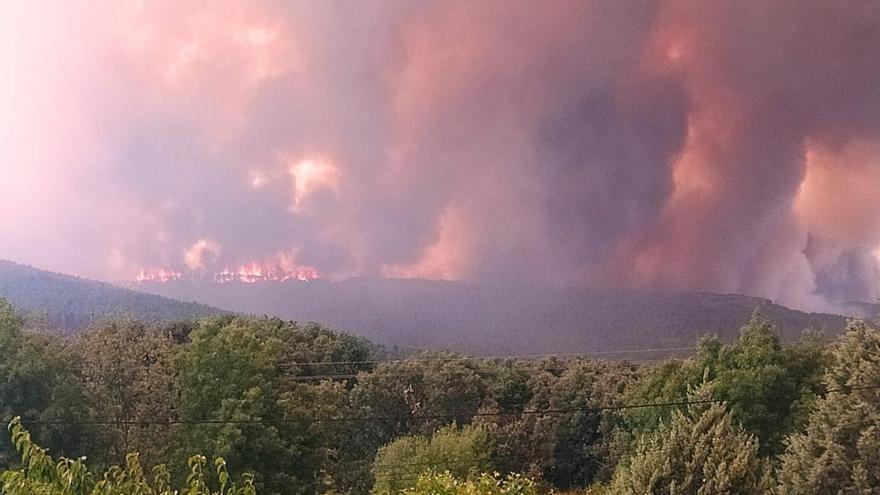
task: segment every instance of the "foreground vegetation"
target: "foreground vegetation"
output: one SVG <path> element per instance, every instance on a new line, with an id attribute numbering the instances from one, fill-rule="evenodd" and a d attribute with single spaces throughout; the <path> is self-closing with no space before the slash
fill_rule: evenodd
<path id="1" fill-rule="evenodd" d="M 755 315 L 731 345 L 705 337 L 689 358 L 637 364 L 580 359 L 472 359 L 446 353 L 420 354 L 392 361 L 370 342 L 314 325 L 232 316 L 160 326 L 122 320 L 97 325 L 73 339 L 22 331 L 22 322 L 8 304 L 0 302 L 0 416 L 11 423 L 11 437 L 0 445 L 2 493 L 87 494 L 299 494 L 316 493 L 533 494 L 552 489 L 596 494 L 829 493 L 878 493 L 880 485 L 880 333 L 867 324 L 853 321 L 845 334 L 828 344 L 808 332 L 799 342 L 783 346 L 770 323 Z"/>

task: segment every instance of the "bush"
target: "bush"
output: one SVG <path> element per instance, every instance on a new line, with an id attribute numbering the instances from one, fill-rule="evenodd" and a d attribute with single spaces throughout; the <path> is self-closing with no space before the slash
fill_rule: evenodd
<path id="1" fill-rule="evenodd" d="M 485 473 L 474 479 L 464 480 L 457 478 L 447 471 L 440 473 L 434 471 L 420 475 L 414 487 L 406 489 L 401 493 L 408 495 L 537 495 L 538 491 L 536 483 L 529 478 L 514 474 L 502 478 L 497 473 L 490 475 Z"/>
<path id="2" fill-rule="evenodd" d="M 825 375 L 825 382 L 829 391 L 826 396 L 819 400 L 810 415 L 806 431 L 791 436 L 779 473 L 780 493 L 789 494 L 839 493 L 844 494 L 880 493 L 880 388 L 880 333 L 861 322 L 851 324 L 848 332 L 833 348 L 831 365 Z"/>
<path id="3" fill-rule="evenodd" d="M 209 478 L 206 468 L 207 460 L 202 456 L 192 456 L 188 462 L 191 471 L 183 488 L 173 489 L 168 470 L 162 464 L 155 469 L 153 483 L 148 481 L 136 454 L 128 454 L 125 467 L 114 466 L 107 470 L 100 478 L 88 470 L 84 457 L 76 459 L 61 458 L 56 463 L 45 449 L 32 442 L 29 432 L 22 427 L 20 420 L 16 418 L 9 424 L 13 442 L 21 458 L 21 470 L 8 470 L 0 476 L 0 491 L 5 495 L 125 495 L 256 495 L 252 477 L 246 476 L 240 484 L 230 482 L 224 459 L 219 458 L 214 461 L 216 473 L 215 490 L 209 487 Z"/>
<path id="4" fill-rule="evenodd" d="M 609 493 L 625 495 L 682 495 L 686 494 L 703 495 L 717 494 L 764 495 L 770 489 L 768 464 L 758 456 L 758 443 L 755 437 L 745 432 L 733 422 L 731 416 L 723 405 L 716 403 L 709 406 L 690 406 L 687 412 L 676 411 L 668 425 L 663 425 L 653 438 L 641 444 L 635 455 L 616 471 Z"/>
<path id="5" fill-rule="evenodd" d="M 491 450 L 488 433 L 480 426 L 468 426 L 460 430 L 455 424 L 439 429 L 432 437 L 414 436 L 402 437 L 380 448 L 376 456 L 373 469 L 375 480 L 373 492 L 379 494 L 397 493 L 416 484 L 416 478 L 419 474 L 432 471 L 436 472 L 445 471 L 461 478 L 469 478 L 489 469 Z"/>

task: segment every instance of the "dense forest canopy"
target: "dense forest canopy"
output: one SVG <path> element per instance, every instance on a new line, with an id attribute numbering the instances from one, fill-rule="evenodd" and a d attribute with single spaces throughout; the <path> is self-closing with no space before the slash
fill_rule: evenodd
<path id="1" fill-rule="evenodd" d="M 311 324 L 230 315 L 162 324 L 123 319 L 103 322 L 70 339 L 24 330 L 22 318 L 4 301 L 0 308 L 0 415 L 12 424 L 12 438 L 0 443 L 4 493 L 47 493 L 52 494 L 161 493 L 173 486 L 188 486 L 186 493 L 258 494 L 367 493 L 537 493 L 551 489 L 605 493 L 815 493 L 867 493 L 880 489 L 877 435 L 880 428 L 880 333 L 868 323 L 852 322 L 845 334 L 830 341 L 808 331 L 798 342 L 783 344 L 769 321 L 757 314 L 742 328 L 739 339 L 729 344 L 711 336 L 701 339 L 690 357 L 642 362 L 610 361 L 578 357 L 476 358 L 450 353 L 417 353 L 399 360 L 367 340 Z M 142 483 L 144 492 L 122 489 Z"/>

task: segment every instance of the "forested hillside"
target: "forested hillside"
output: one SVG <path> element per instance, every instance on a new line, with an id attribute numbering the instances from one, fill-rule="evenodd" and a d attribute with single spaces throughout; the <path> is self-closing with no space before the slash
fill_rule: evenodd
<path id="1" fill-rule="evenodd" d="M 369 341 L 312 324 L 302 325 L 273 318 L 228 316 L 155 326 L 127 320 L 97 324 L 71 339 L 27 332 L 9 304 L 0 302 L 0 418 L 12 422 L 12 439 L 0 442 L 0 491 L 10 494 L 87 495 L 161 494 L 225 495 L 342 493 L 367 494 L 531 495 L 556 490 L 587 494 L 704 493 L 770 494 L 873 493 L 880 491 L 880 463 L 880 333 L 867 323 L 852 322 L 846 332 L 828 343 L 809 334 L 784 346 L 772 323 L 755 314 L 731 343 L 702 338 L 688 357 L 640 363 L 591 359 L 587 356 L 488 359 L 448 353 L 425 353 L 394 360 Z"/>
<path id="2" fill-rule="evenodd" d="M 35 325 L 69 332 L 80 330 L 99 319 L 115 316 L 129 316 L 142 321 L 170 321 L 222 314 L 228 310 L 249 314 L 274 316 L 303 322 L 316 321 L 369 338 L 374 342 L 409 350 L 421 349 L 450 350 L 482 355 L 605 351 L 621 349 L 690 346 L 696 337 L 714 333 L 729 341 L 756 308 L 775 321 L 784 340 L 796 339 L 805 327 L 833 333 L 844 326 L 845 318 L 837 315 L 799 312 L 757 297 L 715 294 L 669 294 L 553 288 L 488 286 L 420 280 L 354 279 L 338 282 L 324 280 L 223 284 L 195 281 L 132 284 L 130 288 L 54 273 L 0 260 L 0 296 L 12 302 Z M 861 305 L 863 314 L 873 306 Z"/>
<path id="3" fill-rule="evenodd" d="M 93 321 L 112 316 L 128 316 L 145 321 L 167 321 L 188 319 L 203 316 L 222 314 L 221 310 L 201 304 L 183 302 L 121 288 L 108 284 L 42 270 L 0 259 L 0 296 L 11 302 L 36 325 L 66 331 L 78 330 L 86 327 Z"/>
<path id="4" fill-rule="evenodd" d="M 804 328 L 822 329 L 832 333 L 844 327 L 846 318 L 835 315 L 801 312 L 777 305 L 766 299 L 748 296 L 695 293 L 672 294 L 519 286 L 483 286 L 460 283 L 419 280 L 352 279 L 337 283 L 323 280 L 224 284 L 194 281 L 136 284 L 137 289 L 179 299 L 194 300 L 231 310 L 260 315 L 272 315 L 300 321 L 317 321 L 358 334 L 384 344 L 413 349 L 443 349 L 487 355 L 551 352 L 578 352 L 691 345 L 696 338 L 707 333 L 717 334 L 728 340 L 736 337 L 739 328 L 757 308 L 776 323 L 784 340 L 796 339 Z"/>

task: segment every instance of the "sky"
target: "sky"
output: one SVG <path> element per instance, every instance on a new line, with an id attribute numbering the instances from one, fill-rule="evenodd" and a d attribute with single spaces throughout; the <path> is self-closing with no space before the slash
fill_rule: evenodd
<path id="1" fill-rule="evenodd" d="M 817 1 L 548 0 L 543 2 L 411 0 L 402 1 L 158 0 L 2 0 L 0 8 L 0 257 L 49 269 L 110 281 L 268 273 L 299 278 L 406 277 L 497 283 L 527 282 L 607 288 L 748 293 L 800 308 L 830 310 L 846 300 L 876 301 L 880 286 L 880 4 L 874 0 Z"/>

